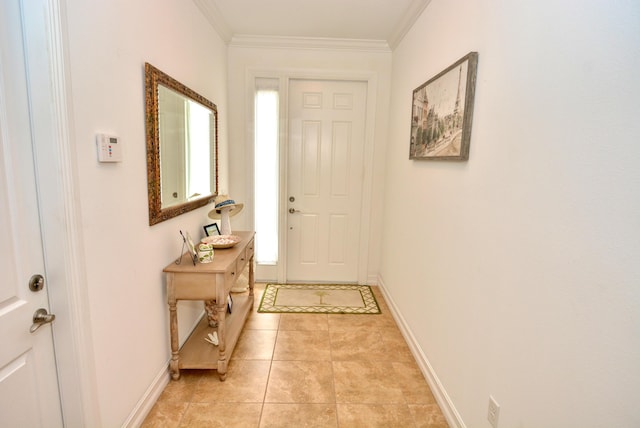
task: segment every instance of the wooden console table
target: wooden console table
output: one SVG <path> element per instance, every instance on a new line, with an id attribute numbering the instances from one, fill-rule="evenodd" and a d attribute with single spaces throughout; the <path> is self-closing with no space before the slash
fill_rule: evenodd
<path id="1" fill-rule="evenodd" d="M 170 371 L 173 379 L 177 380 L 180 376 L 180 369 L 217 369 L 220 380 L 225 381 L 227 370 L 227 365 L 243 326 L 253 307 L 254 295 L 254 270 L 253 266 L 254 246 L 254 232 L 245 231 L 232 233 L 242 240 L 230 249 L 215 249 L 213 262 L 205 264 L 198 263 L 194 266 L 189 257 L 183 257 L 180 265 L 173 263 L 165 268 L 170 319 L 171 351 Z M 179 349 L 177 306 L 177 300 L 201 300 L 205 302 L 206 314 L 181 348 Z M 227 297 L 231 289 L 248 264 L 249 294 L 233 294 L 232 313 L 227 314 Z M 203 340 L 212 331 L 217 331 L 219 343 L 217 347 Z"/>

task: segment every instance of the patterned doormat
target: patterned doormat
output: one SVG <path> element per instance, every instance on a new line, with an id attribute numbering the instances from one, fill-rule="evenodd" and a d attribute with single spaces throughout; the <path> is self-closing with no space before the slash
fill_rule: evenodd
<path id="1" fill-rule="evenodd" d="M 380 310 L 370 286 L 352 285 L 305 284 L 268 284 L 262 297 L 258 312 L 265 313 L 319 313 L 342 314 L 379 314 Z"/>

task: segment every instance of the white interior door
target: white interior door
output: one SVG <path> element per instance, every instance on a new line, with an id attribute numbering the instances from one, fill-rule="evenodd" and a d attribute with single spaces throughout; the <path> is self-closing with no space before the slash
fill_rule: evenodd
<path id="1" fill-rule="evenodd" d="M 357 282 L 363 178 L 363 160 L 365 133 L 367 83 L 351 81 L 311 80 L 291 80 L 289 87 L 289 132 L 287 176 L 287 260 L 286 277 L 288 282 Z"/>
<path id="2" fill-rule="evenodd" d="M 31 333 L 34 313 L 40 308 L 49 309 L 38 209 L 30 124 L 29 104 L 26 79 L 20 0 L 1 0 L 0 5 L 0 232 L 3 236 L 0 240 L 0 335 L 2 342 L 0 349 L 0 426 L 13 427 L 59 427 L 63 425 L 54 356 L 51 324 L 44 324 Z M 40 291 L 30 291 L 29 280 L 35 273 L 45 277 L 44 288 Z"/>

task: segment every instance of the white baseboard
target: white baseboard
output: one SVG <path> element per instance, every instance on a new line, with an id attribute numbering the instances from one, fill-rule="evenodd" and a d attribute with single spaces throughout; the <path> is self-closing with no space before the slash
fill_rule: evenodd
<path id="1" fill-rule="evenodd" d="M 377 286 L 379 281 L 377 275 L 368 275 L 366 285 L 375 286 Z"/>
<path id="2" fill-rule="evenodd" d="M 378 275 L 377 282 L 379 287 L 401 332 L 407 343 L 435 398 L 443 413 L 448 423 L 451 427 L 462 428 L 467 428 L 461 417 L 437 376 L 422 349 L 392 298 L 385 287 L 383 279 Z"/>
<path id="3" fill-rule="evenodd" d="M 156 402 L 170 381 L 170 375 L 168 369 L 169 360 L 167 362 L 156 376 L 151 384 L 128 418 L 122 426 L 128 428 L 140 427 Z"/>
<path id="4" fill-rule="evenodd" d="M 163 366 L 134 408 L 125 422 L 123 423 L 122 428 L 132 428 L 141 426 L 144 420 L 170 381 L 169 365 L 170 357 Z M 181 341 L 180 345 L 181 347 L 197 326 L 205 313 L 204 310 L 196 319 L 189 332 Z"/>

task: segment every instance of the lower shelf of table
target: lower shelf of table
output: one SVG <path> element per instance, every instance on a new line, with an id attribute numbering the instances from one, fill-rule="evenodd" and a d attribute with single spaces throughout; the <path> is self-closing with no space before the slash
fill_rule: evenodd
<path id="1" fill-rule="evenodd" d="M 206 313 L 180 350 L 179 355 L 179 369 L 218 369 L 219 347 L 211 344 L 205 340 L 209 333 L 213 333 L 217 328 L 209 326 Z M 226 334 L 226 347 L 225 352 L 227 362 L 230 359 L 247 317 L 251 311 L 253 306 L 253 296 L 238 294 L 232 294 L 233 305 L 231 314 L 227 313 L 225 322 Z"/>

